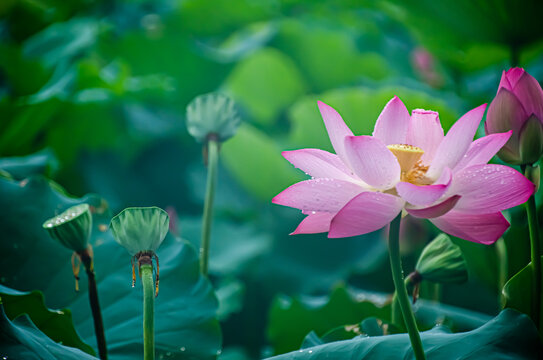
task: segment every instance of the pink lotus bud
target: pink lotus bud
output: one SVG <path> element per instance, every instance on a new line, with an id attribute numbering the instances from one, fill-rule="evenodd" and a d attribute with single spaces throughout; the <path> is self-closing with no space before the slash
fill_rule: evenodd
<path id="1" fill-rule="evenodd" d="M 537 80 L 530 75 L 522 68 L 513 68 L 503 72 L 497 94 L 489 107 L 485 127 L 487 134 L 498 133 L 513 130 L 513 134 L 503 148 L 498 152 L 498 156 L 504 161 L 513 164 L 532 164 L 538 160 L 543 153 L 543 91 Z"/>

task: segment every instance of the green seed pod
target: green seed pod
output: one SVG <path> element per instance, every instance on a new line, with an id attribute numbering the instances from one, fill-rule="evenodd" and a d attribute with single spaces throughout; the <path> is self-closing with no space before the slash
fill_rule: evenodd
<path id="1" fill-rule="evenodd" d="M 187 130 L 198 142 L 205 142 L 211 134 L 217 137 L 219 141 L 225 141 L 235 134 L 241 122 L 234 101 L 224 95 L 217 93 L 209 93 L 198 96 L 190 102 L 187 108 L 186 118 Z"/>
<path id="2" fill-rule="evenodd" d="M 88 204 L 81 204 L 69 208 L 61 214 L 45 221 L 43 224 L 43 228 L 47 230 L 51 237 L 59 242 L 67 248 L 76 252 L 81 252 L 87 249 L 89 239 L 91 234 L 92 224 L 92 216 L 90 212 Z"/>
<path id="3" fill-rule="evenodd" d="M 157 207 L 133 207 L 125 209 L 117 215 L 111 219 L 110 227 L 117 242 L 128 250 L 129 254 L 134 255 L 142 251 L 150 251 L 155 252 L 165 238 L 169 228 L 169 216 L 165 211 Z"/>
<path id="4" fill-rule="evenodd" d="M 453 243 L 449 237 L 445 234 L 440 234 L 424 248 L 420 256 L 416 265 L 416 272 L 421 276 L 422 280 L 426 280 L 441 283 L 462 283 L 468 280 L 468 274 L 466 262 L 459 247 Z"/>

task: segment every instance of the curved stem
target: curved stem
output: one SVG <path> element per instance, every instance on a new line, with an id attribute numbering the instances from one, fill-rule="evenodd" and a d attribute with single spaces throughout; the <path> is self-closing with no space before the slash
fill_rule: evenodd
<path id="1" fill-rule="evenodd" d="M 218 157 L 219 153 L 219 144 L 218 140 L 210 138 L 207 145 L 208 153 L 207 163 L 208 165 L 208 172 L 203 216 L 201 244 L 200 251 L 200 261 L 201 271 L 203 275 L 207 275 L 208 271 L 208 265 L 209 249 L 211 226 L 212 222 L 214 194 L 217 180 Z"/>
<path id="2" fill-rule="evenodd" d="M 531 266 L 533 273 L 532 296 L 532 319 L 538 328 L 540 327 L 540 318 L 541 290 L 542 292 L 541 283 L 542 280 L 541 275 L 541 268 L 540 239 L 537 214 L 535 199 L 535 193 L 527 200 L 526 208 L 528 220 L 530 238 L 531 252 Z M 525 175 L 530 179 L 531 166 L 528 165 L 522 169 Z"/>
<path id="3" fill-rule="evenodd" d="M 100 359 L 107 360 L 107 349 L 101 312 L 93 266 L 92 258 L 87 249 L 85 251 L 78 253 L 79 256 L 85 268 L 88 279 L 88 288 L 89 300 L 94 322 L 94 326 L 99 355 Z"/>
<path id="4" fill-rule="evenodd" d="M 144 360 L 154 360 L 155 356 L 154 335 L 154 307 L 155 291 L 153 281 L 153 267 L 149 264 L 142 264 L 140 267 L 140 273 L 143 289 L 143 329 L 144 351 Z"/>
<path id="5" fill-rule="evenodd" d="M 412 311 L 403 276 L 403 272 L 401 266 L 401 261 L 399 243 L 399 236 L 401 217 L 401 213 L 390 223 L 389 234 L 389 253 L 392 275 L 396 291 L 397 298 L 409 336 L 416 360 L 421 360 L 425 359 L 425 356 L 419 332 L 418 331 L 414 315 Z"/>

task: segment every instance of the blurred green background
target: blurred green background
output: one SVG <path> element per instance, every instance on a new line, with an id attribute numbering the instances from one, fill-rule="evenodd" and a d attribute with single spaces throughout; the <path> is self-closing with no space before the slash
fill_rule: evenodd
<path id="1" fill-rule="evenodd" d="M 543 4 L 539 1 L 452 1 L 168 0 L 73 0 L 3 0 L 0 5 L 0 157 L 20 157 L 39 152 L 37 157 L 7 160 L 26 164 L 15 177 L 21 179 L 36 171 L 48 175 L 76 197 L 95 192 L 106 199 L 113 214 L 128 206 L 159 206 L 171 212 L 174 233 L 198 246 L 206 171 L 202 158 L 202 147 L 187 134 L 184 121 L 186 105 L 197 95 L 215 90 L 234 98 L 244 121 L 236 136 L 222 146 L 211 247 L 210 274 L 218 297 L 224 349 L 222 357 L 246 359 L 297 349 L 308 331 L 322 333 L 367 311 L 356 306 L 356 296 L 344 288 L 389 294 L 393 289 L 388 267 L 386 248 L 381 232 L 348 239 L 327 239 L 325 234 L 288 237 L 302 217 L 299 211 L 270 204 L 271 197 L 305 176 L 282 158 L 281 151 L 310 147 L 332 150 L 317 108 L 318 99 L 336 108 L 355 134 L 370 134 L 378 115 L 389 99 L 398 94 L 409 110 L 421 108 L 439 111 L 445 131 L 466 111 L 494 98 L 502 71 L 518 64 L 539 80 L 543 79 L 543 28 L 540 24 Z M 515 223 L 498 245 L 486 246 L 455 240 L 463 249 L 471 273 L 468 284 L 443 286 L 440 301 L 476 312 L 482 322 L 499 312 L 501 285 L 529 261 L 527 233 L 523 209 L 515 209 L 505 215 Z M 406 273 L 411 270 L 422 247 L 438 233 L 429 223 L 411 219 L 403 224 Z M 27 282 L 8 281 L 6 285 L 19 290 L 34 290 Z M 320 311 L 325 323 L 307 325 L 313 311 Z M 442 320 L 428 307 L 428 326 Z M 434 288 L 422 289 L 422 298 L 435 299 Z M 288 322 L 297 316 L 304 320 Z"/>

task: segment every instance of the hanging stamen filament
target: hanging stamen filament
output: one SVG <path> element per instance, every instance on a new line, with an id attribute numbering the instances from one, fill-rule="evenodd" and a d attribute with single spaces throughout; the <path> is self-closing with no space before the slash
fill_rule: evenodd
<path id="1" fill-rule="evenodd" d="M 141 278 L 141 273 L 140 269 L 142 264 L 148 264 L 152 266 L 155 271 L 152 261 L 153 257 L 156 263 L 155 282 L 155 297 L 157 297 L 159 292 L 159 260 L 157 255 L 152 251 L 143 251 L 138 253 L 131 258 L 132 270 L 132 287 L 134 287 L 136 282 L 135 263 L 137 260 L 138 269 L 138 273 Z"/>
<path id="2" fill-rule="evenodd" d="M 159 296 L 158 295 L 159 289 L 159 263 L 158 256 L 153 251 L 153 256 L 155 260 L 156 264 L 156 276 L 155 293 L 155 297 Z"/>
<path id="3" fill-rule="evenodd" d="M 74 252 L 71 257 L 72 269 L 75 280 L 75 291 L 78 292 L 79 290 L 79 282 L 80 278 L 79 275 L 81 263 L 81 260 L 79 256 L 76 252 Z"/>
<path id="4" fill-rule="evenodd" d="M 132 286 L 134 289 L 136 281 L 135 264 L 136 255 L 135 255 L 131 257 L 132 273 Z"/>

